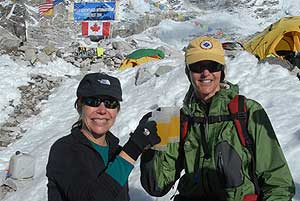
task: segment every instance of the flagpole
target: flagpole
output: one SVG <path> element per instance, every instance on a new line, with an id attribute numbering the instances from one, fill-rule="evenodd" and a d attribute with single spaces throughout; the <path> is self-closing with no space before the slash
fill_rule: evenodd
<path id="1" fill-rule="evenodd" d="M 109 36 L 111 40 L 114 32 L 114 27 L 111 25 L 113 24 L 112 22 L 110 26 L 111 32 L 109 35 Z"/>

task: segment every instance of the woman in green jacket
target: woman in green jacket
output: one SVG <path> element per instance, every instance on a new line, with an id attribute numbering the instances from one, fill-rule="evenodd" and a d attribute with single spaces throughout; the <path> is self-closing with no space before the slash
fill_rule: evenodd
<path id="1" fill-rule="evenodd" d="M 189 44 L 185 52 L 186 66 L 186 73 L 191 83 L 190 88 L 185 97 L 181 116 L 189 118 L 186 136 L 180 143 L 169 143 L 166 150 L 162 151 L 147 150 L 142 154 L 141 163 L 141 180 L 143 188 L 151 195 L 159 197 L 165 195 L 179 178 L 178 189 L 179 194 L 175 196 L 174 201 L 224 201 L 285 200 L 291 200 L 295 192 L 293 180 L 286 161 L 266 112 L 258 102 L 246 98 L 246 103 L 248 123 L 247 129 L 252 143 L 251 147 L 243 146 L 233 120 L 213 122 L 204 121 L 214 116 L 218 117 L 231 115 L 227 105 L 238 93 L 238 87 L 224 81 L 224 70 L 225 64 L 224 51 L 220 42 L 213 38 L 204 36 L 193 39 Z M 205 119 L 197 122 L 197 119 Z"/>

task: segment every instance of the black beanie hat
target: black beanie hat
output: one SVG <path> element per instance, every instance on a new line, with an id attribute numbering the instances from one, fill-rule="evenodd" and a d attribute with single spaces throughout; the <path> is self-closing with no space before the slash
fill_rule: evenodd
<path id="1" fill-rule="evenodd" d="M 90 97 L 109 96 L 115 98 L 120 101 L 122 101 L 122 91 L 120 82 L 118 78 L 102 73 L 89 73 L 91 74 L 86 74 L 80 82 L 78 87 L 77 90 L 77 97 Z"/>

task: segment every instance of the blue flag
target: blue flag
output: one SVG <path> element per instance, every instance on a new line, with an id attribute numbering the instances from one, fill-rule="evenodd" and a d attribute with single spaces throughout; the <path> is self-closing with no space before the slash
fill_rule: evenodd
<path id="1" fill-rule="evenodd" d="M 64 2 L 64 0 L 54 0 L 53 3 L 54 6 L 60 3 Z"/>

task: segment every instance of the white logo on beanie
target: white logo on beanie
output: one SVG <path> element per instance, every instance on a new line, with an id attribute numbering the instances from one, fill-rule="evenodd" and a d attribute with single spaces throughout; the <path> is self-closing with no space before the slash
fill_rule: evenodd
<path id="1" fill-rule="evenodd" d="M 111 85 L 110 81 L 107 79 L 99 79 L 101 80 L 97 80 L 100 84 Z"/>
<path id="2" fill-rule="evenodd" d="M 204 40 L 206 41 L 203 41 L 200 43 L 200 47 L 203 49 L 211 49 L 213 46 L 211 42 L 207 40 Z"/>

